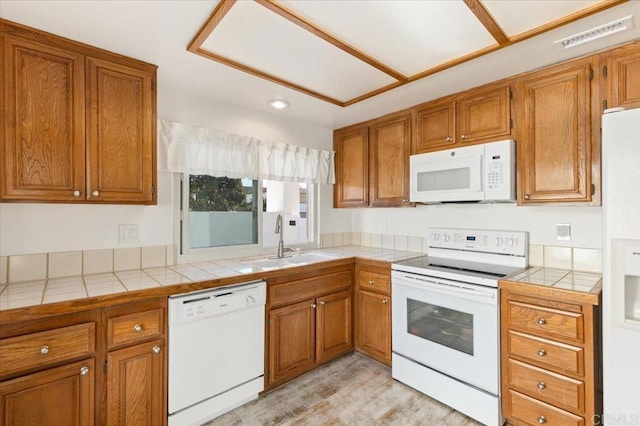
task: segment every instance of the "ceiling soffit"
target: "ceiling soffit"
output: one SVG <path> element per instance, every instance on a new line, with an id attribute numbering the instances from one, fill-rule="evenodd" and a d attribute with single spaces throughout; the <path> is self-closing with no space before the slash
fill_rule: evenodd
<path id="1" fill-rule="evenodd" d="M 384 1 L 362 2 L 325 0 L 307 1 L 255 0 L 251 1 L 221 0 L 186 49 L 191 52 L 242 71 L 339 106 L 345 107 L 401 86 L 530 38 L 625 2 L 626 0 L 519 1 L 477 0 L 436 0 L 418 2 Z"/>

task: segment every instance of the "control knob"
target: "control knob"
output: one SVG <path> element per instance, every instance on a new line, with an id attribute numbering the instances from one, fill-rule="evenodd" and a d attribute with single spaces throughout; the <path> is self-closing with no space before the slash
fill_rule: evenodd
<path id="1" fill-rule="evenodd" d="M 496 237 L 496 246 L 500 246 L 502 245 L 504 241 L 503 238 L 499 237 Z"/>

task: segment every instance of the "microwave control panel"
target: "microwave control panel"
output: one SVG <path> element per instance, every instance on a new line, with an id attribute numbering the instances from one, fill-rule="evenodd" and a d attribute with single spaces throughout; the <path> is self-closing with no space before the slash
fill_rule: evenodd
<path id="1" fill-rule="evenodd" d="M 515 156 L 514 141 L 510 140 L 484 144 L 484 177 L 485 199 L 498 201 L 515 200 Z"/>

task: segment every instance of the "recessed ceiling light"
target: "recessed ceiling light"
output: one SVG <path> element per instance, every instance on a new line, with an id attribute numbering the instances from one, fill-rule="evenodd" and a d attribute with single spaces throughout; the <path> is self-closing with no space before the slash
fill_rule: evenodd
<path id="1" fill-rule="evenodd" d="M 283 109 L 289 106 L 289 104 L 287 101 L 280 99 L 275 99 L 270 101 L 270 105 L 274 108 L 279 109 Z"/>
<path id="2" fill-rule="evenodd" d="M 572 47 L 604 37 L 620 32 L 633 28 L 634 24 L 632 15 L 631 15 L 612 22 L 581 32 L 554 42 L 554 44 L 561 44 L 565 49 Z"/>

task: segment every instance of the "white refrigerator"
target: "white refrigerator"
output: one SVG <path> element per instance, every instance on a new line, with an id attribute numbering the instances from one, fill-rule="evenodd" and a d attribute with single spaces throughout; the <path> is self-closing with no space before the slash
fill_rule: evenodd
<path id="1" fill-rule="evenodd" d="M 623 110 L 612 109 L 605 112 L 602 123 L 602 144 L 604 257 L 602 306 L 603 310 L 603 392 L 604 406 L 602 423 L 609 425 L 640 425 L 640 109 Z"/>

